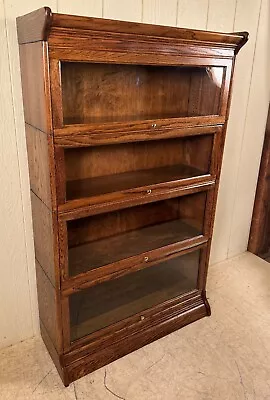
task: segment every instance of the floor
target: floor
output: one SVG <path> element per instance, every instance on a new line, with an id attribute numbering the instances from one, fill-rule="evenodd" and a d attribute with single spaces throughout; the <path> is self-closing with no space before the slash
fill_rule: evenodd
<path id="1" fill-rule="evenodd" d="M 208 291 L 209 300 L 212 308 L 212 316 L 201 320 L 145 347 L 79 380 L 68 388 L 64 388 L 42 343 L 40 338 L 31 339 L 0 352 L 0 400 L 114 400 L 118 399 L 133 400 L 225 400 L 249 400 L 254 399 L 263 400 L 270 399 L 270 268 L 267 262 L 249 253 L 245 254 L 211 267 L 209 272 Z"/>

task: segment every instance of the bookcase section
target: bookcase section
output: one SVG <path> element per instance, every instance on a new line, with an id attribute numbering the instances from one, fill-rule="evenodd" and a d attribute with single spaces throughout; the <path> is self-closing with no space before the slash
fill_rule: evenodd
<path id="1" fill-rule="evenodd" d="M 198 237 L 203 236 L 205 206 L 206 202 L 206 192 L 195 194 L 134 207 L 71 221 L 67 221 L 68 243 L 68 271 L 71 276 L 86 272 L 91 269 L 100 268 L 105 265 L 110 264 L 157 249 Z"/>
<path id="2" fill-rule="evenodd" d="M 40 323 L 43 340 L 65 385 L 127 354 L 211 313 L 206 294 L 206 282 L 215 211 L 228 115 L 235 56 L 248 39 L 248 33 L 220 33 L 57 14 L 45 7 L 17 19 L 31 192 Z"/>
<path id="3" fill-rule="evenodd" d="M 213 135 L 202 135 L 197 136 L 160 140 L 154 140 L 145 142 L 125 143 L 90 147 L 68 148 L 64 150 L 65 157 L 66 195 L 66 201 L 98 196 L 115 192 L 119 192 L 141 187 L 145 187 L 175 182 L 179 185 L 184 184 L 189 178 L 201 178 L 210 174 L 213 143 Z"/>
<path id="4" fill-rule="evenodd" d="M 200 251 L 197 251 L 178 257 L 173 258 L 150 267 L 84 290 L 72 295 L 69 300 L 70 314 L 70 319 L 71 341 L 73 341 L 121 321 L 131 316 L 138 314 L 138 322 L 145 319 L 143 312 L 148 309 L 191 291 L 197 288 L 197 279 L 198 275 Z"/>

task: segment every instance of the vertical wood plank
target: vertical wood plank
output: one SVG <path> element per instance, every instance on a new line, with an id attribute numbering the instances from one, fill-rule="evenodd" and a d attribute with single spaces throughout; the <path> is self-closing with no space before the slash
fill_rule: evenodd
<path id="1" fill-rule="evenodd" d="M 237 254 L 244 252 L 247 248 L 250 227 L 259 168 L 269 103 L 270 99 L 270 54 L 269 39 L 270 17 L 270 4 L 268 0 L 262 0 L 256 45 L 254 61 L 247 108 L 242 145 L 239 161 L 239 167 L 236 186 L 235 198 L 230 239 L 228 256 L 231 257 Z"/>
<path id="2" fill-rule="evenodd" d="M 58 0 L 58 5 L 57 12 L 62 13 L 68 14 L 85 16 L 94 17 L 102 17 L 102 0 L 78 0 L 74 1 L 70 0 Z"/>
<path id="3" fill-rule="evenodd" d="M 177 25 L 178 27 L 198 29 L 206 29 L 207 24 L 208 6 L 208 0 L 179 0 L 178 6 Z"/>
<path id="4" fill-rule="evenodd" d="M 177 15 L 177 0 L 170 0 L 172 1 L 164 0 L 143 0 L 143 20 L 142 22 L 161 25 L 174 26 L 176 25 Z"/>
<path id="5" fill-rule="evenodd" d="M 10 207 L 14 200 L 12 215 L 16 222 L 21 220 L 15 216 L 19 209 L 22 214 L 22 232 L 15 227 L 12 230 L 16 240 L 20 238 L 24 243 L 24 249 L 17 248 L 16 252 L 24 256 L 26 261 L 16 262 L 16 279 L 23 280 L 20 276 L 21 270 L 26 262 L 27 283 L 28 287 L 23 288 L 22 284 L 17 292 L 18 304 L 19 310 L 25 302 L 30 290 L 30 305 L 28 304 L 24 312 L 19 312 L 20 316 L 17 320 L 24 319 L 27 321 L 32 312 L 33 320 L 33 327 L 28 326 L 18 340 L 13 340 L 12 343 L 30 336 L 39 331 L 38 313 L 36 283 L 35 265 L 32 222 L 29 183 L 28 165 L 26 147 L 21 86 L 19 55 L 17 39 L 16 21 L 16 17 L 27 13 L 45 5 L 42 0 L 28 0 L 27 3 L 10 0 L 5 0 L 5 13 L 7 32 L 8 53 L 9 65 L 5 66 L 5 72 L 11 75 L 6 77 L 5 81 L 11 83 L 11 94 L 12 98 L 11 103 L 13 106 L 14 113 L 10 122 L 7 132 L 13 131 L 16 153 L 14 153 L 14 165 L 10 168 L 19 175 L 19 186 L 18 193 L 11 195 Z M 48 0 L 46 4 L 56 12 L 56 0 Z M 3 100 L 6 108 L 7 101 L 5 96 Z M 8 112 L 8 115 L 12 109 L 12 105 Z M 17 291 L 13 289 L 13 295 Z M 9 159 L 13 158 L 10 153 Z M 20 326 L 25 326 L 22 322 Z M 8 146 L 8 153 L 10 147 Z"/>
<path id="6" fill-rule="evenodd" d="M 248 42 L 240 52 L 237 57 L 234 80 L 231 108 L 227 132 L 221 177 L 216 216 L 212 246 L 211 257 L 211 263 L 222 261 L 228 257 L 229 249 L 229 245 L 232 223 L 234 216 L 234 210 L 235 194 L 237 190 L 237 175 L 244 132 L 245 121 L 250 88 L 250 84 L 256 39 L 260 6 L 261 0 L 255 0 L 251 2 L 247 2 L 244 0 L 238 0 L 236 10 L 234 29 L 236 31 L 246 30 L 251 34 Z M 239 216 L 235 216 L 236 222 Z M 239 231 L 239 235 L 244 233 Z"/>
<path id="7" fill-rule="evenodd" d="M 1 166 L 0 183 L 1 187 L 0 196 L 0 205 L 1 209 L 0 218 L 0 249 L 1 269 L 0 292 L 0 348 L 10 345 L 33 335 L 33 331 L 28 276 L 25 242 L 24 220 L 21 193 L 21 188 L 20 175 L 18 165 L 12 94 L 11 81 L 9 71 L 9 59 L 4 7 L 3 0 L 0 0 L 0 45 L 1 51 L 0 74 L 0 83 L 1 87 L 0 96 L 1 143 L 0 148 L 0 158 Z"/>
<path id="8" fill-rule="evenodd" d="M 207 26 L 207 30 L 217 31 L 224 32 L 233 32 L 235 14 L 236 8 L 236 0 L 209 0 L 209 6 Z"/>
<path id="9" fill-rule="evenodd" d="M 103 16 L 104 18 L 124 20 L 128 21 L 141 22 L 142 16 L 142 0 L 132 0 L 128 1 L 122 0 L 104 0 L 103 11 Z"/>

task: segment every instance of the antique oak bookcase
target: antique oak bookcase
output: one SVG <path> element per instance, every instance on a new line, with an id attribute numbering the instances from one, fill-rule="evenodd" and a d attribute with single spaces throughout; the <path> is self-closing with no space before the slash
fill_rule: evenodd
<path id="1" fill-rule="evenodd" d="M 57 14 L 45 7 L 17 19 L 26 132 L 29 163 L 41 334 L 65 385 L 104 365 L 210 313 L 205 291 L 207 270 L 228 112 L 235 55 L 247 40 L 247 32 L 228 34 Z"/>

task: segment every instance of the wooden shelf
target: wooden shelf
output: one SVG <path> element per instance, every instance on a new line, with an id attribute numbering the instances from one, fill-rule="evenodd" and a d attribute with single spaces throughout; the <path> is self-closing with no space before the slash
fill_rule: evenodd
<path id="1" fill-rule="evenodd" d="M 102 266 L 113 263 L 126 258 L 175 243 L 201 235 L 200 231 L 191 225 L 178 219 L 171 221 L 131 231 L 126 233 L 95 241 L 75 247 L 69 249 L 69 272 L 71 276 L 74 276 Z"/>
<path id="2" fill-rule="evenodd" d="M 71 313 L 71 340 L 75 340 L 107 326 L 113 324 L 163 302 L 190 291 L 196 288 L 199 263 L 199 251 L 195 251 L 189 254 L 175 258 L 144 270 L 139 271 L 120 278 L 91 288 L 74 295 L 70 297 Z"/>
<path id="3" fill-rule="evenodd" d="M 116 192 L 141 187 L 163 183 L 183 180 L 189 178 L 206 175 L 205 173 L 196 168 L 186 165 L 180 164 L 176 165 L 149 169 L 123 173 L 93 178 L 81 179 L 79 180 L 67 181 L 66 196 L 68 200 L 78 199 L 102 195 L 108 193 Z"/>

